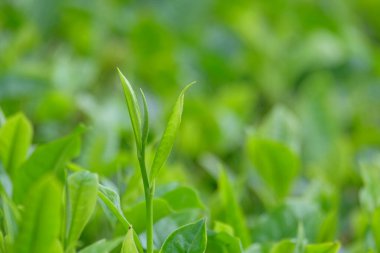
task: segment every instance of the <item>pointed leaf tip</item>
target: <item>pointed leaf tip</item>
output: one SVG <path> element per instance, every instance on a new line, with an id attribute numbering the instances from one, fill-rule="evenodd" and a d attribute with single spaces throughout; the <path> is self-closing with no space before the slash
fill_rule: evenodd
<path id="1" fill-rule="evenodd" d="M 184 87 L 181 92 L 176 102 L 168 121 L 167 125 L 160 142 L 154 157 L 149 177 L 150 177 L 150 182 L 154 180 L 158 174 L 159 170 L 162 168 L 169 156 L 175 140 L 180 124 L 182 115 L 184 99 L 184 95 L 187 89 L 188 89 L 195 83 L 193 82 Z"/>
<path id="2" fill-rule="evenodd" d="M 119 76 L 122 84 L 125 97 L 131 122 L 135 137 L 136 143 L 138 150 L 141 150 L 142 143 L 141 140 L 142 137 L 141 132 L 141 120 L 140 111 L 135 93 L 131 85 L 127 79 L 122 73 L 119 68 L 118 70 Z"/>

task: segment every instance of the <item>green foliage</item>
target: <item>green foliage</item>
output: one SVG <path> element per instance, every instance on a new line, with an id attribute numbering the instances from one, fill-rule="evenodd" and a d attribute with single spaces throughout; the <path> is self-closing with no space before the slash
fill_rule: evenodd
<path id="1" fill-rule="evenodd" d="M 221 0 L 123 1 L 48 1 L 0 1 L 0 253 L 37 252 L 70 253 L 77 252 L 118 253 L 124 251 L 157 253 L 173 235 L 186 226 L 205 219 L 206 238 L 204 253 L 314 253 L 318 252 L 361 253 L 380 253 L 380 113 L 380 49 L 380 2 L 376 0 L 358 1 L 283 1 L 275 0 L 261 1 L 239 0 L 233 3 Z M 179 93 L 183 85 L 194 80 L 200 84 L 190 90 Z M 203 245 L 203 237 L 193 242 L 191 249 Z M 127 74 L 129 82 L 117 67 Z M 77 125 L 87 125 L 86 131 Z"/>

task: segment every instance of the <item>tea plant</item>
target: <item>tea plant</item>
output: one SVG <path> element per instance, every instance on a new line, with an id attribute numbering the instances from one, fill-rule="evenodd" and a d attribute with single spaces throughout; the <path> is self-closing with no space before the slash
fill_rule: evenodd
<path id="1" fill-rule="evenodd" d="M 147 249 L 147 253 L 153 253 L 153 200 L 154 196 L 156 179 L 159 172 L 168 158 L 174 142 L 181 120 L 185 92 L 192 84 L 187 85 L 181 92 L 172 112 L 167 125 L 155 154 L 150 171 L 146 165 L 146 145 L 149 129 L 149 118 L 147 104 L 144 93 L 140 89 L 143 100 L 144 110 L 143 118 L 141 115 L 136 96 L 132 87 L 128 81 L 118 69 L 123 88 L 136 143 L 137 154 L 144 187 L 146 210 L 147 237 L 146 241 Z M 180 252 L 184 251 L 191 252 L 204 252 L 206 245 L 206 233 L 205 222 L 204 220 L 194 224 L 185 226 L 173 233 L 164 243 L 160 252 Z"/>
<path id="2" fill-rule="evenodd" d="M 126 181 L 129 192 L 139 188 L 138 183 L 142 183 L 144 199 L 135 198 L 127 206 L 122 204 L 118 188 L 108 179 L 102 175 L 83 168 L 73 160 L 80 155 L 82 135 L 87 131 L 80 125 L 69 135 L 45 144 L 32 146 L 33 129 L 30 123 L 23 114 L 19 113 L 7 119 L 0 128 L 0 192 L 1 214 L 0 253 L 105 253 L 110 252 L 133 253 L 220 253 L 337 253 L 341 245 L 337 242 L 327 242 L 326 238 L 331 238 L 328 227 L 332 218 L 320 219 L 328 225 L 315 227 L 319 232 L 318 242 L 310 243 L 305 228 L 314 223 L 307 218 L 304 204 L 300 205 L 286 200 L 297 175 L 299 162 L 295 149 L 280 137 L 269 138 L 271 120 L 265 124 L 266 129 L 248 137 L 247 146 L 247 162 L 253 164 L 254 177 L 261 179 L 255 189 L 265 205 L 275 208 L 283 208 L 288 216 L 279 216 L 275 213 L 268 213 L 269 220 L 256 220 L 257 225 L 253 228 L 248 221 L 249 216 L 240 204 L 230 172 L 214 157 L 206 157 L 203 162 L 208 166 L 215 167 L 214 173 L 217 183 L 216 205 L 211 203 L 206 208 L 194 188 L 180 184 L 168 184 L 161 187 L 156 181 L 170 154 L 181 122 L 185 93 L 192 84 L 187 85 L 180 94 L 174 106 L 161 139 L 156 149 L 151 163 L 146 162 L 149 130 L 149 117 L 147 103 L 144 93 L 140 90 L 143 108 L 141 112 L 133 87 L 119 70 L 119 73 L 135 141 L 139 171 Z M 375 224 L 378 219 L 376 192 L 372 192 L 374 181 L 363 171 L 366 185 L 363 191 L 363 203 L 374 216 L 370 223 L 377 244 L 379 235 Z M 277 240 L 267 241 L 260 238 L 271 232 L 270 228 L 274 223 L 276 231 L 288 231 L 286 226 L 292 226 L 292 231 L 298 227 L 297 235 L 290 232 Z M 276 113 L 276 125 L 288 113 L 280 109 L 280 114 Z M 103 234 L 102 230 L 105 220 L 110 224 L 112 231 Z M 89 236 L 91 240 L 87 238 L 90 226 L 95 226 L 96 236 Z M 301 212 L 304 218 L 295 215 Z M 301 206 L 302 210 L 294 210 Z M 267 227 L 261 228 L 260 223 Z M 141 178 L 141 182 L 134 182 Z"/>

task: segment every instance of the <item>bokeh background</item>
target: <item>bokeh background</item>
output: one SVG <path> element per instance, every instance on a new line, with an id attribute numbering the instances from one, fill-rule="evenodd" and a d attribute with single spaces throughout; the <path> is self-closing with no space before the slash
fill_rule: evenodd
<path id="1" fill-rule="evenodd" d="M 181 88 L 192 81 L 198 81 L 186 95 L 182 126 L 167 171 L 160 179 L 162 183 L 175 180 L 198 187 L 201 197 L 206 200 L 213 199 L 217 186 L 217 165 L 222 162 L 236 185 L 236 193 L 250 230 L 250 242 L 265 243 L 295 236 L 300 216 L 304 220 L 307 236 L 311 242 L 338 240 L 344 245 L 342 252 L 365 252 L 375 244 L 370 215 L 380 204 L 380 191 L 373 190 L 380 179 L 379 166 L 372 170 L 362 170 L 359 164 L 379 164 L 380 130 L 380 2 L 376 0 L 304 0 L 236 1 L 214 0 L 185 1 L 57 0 L 1 0 L 0 5 L 0 103 L 2 119 L 22 110 L 34 124 L 34 143 L 44 143 L 68 133 L 82 122 L 87 126 L 82 155 L 77 162 L 84 167 L 111 178 L 135 162 L 133 137 L 116 69 L 120 68 L 135 87 L 145 90 L 150 108 L 151 130 L 149 138 L 153 147 L 159 138 L 171 109 Z M 300 165 L 288 187 L 276 189 L 276 184 L 282 184 L 288 173 L 278 174 L 277 179 L 269 179 L 257 167 L 262 163 L 253 157 L 262 155 L 252 135 L 278 141 L 294 154 Z M 368 185 L 371 197 L 360 197 Z M 88 239 L 97 229 L 89 228 Z"/>

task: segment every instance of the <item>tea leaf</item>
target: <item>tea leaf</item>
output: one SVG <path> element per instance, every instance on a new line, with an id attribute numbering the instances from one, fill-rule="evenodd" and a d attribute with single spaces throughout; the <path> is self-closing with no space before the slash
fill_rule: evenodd
<path id="1" fill-rule="evenodd" d="M 297 175 L 299 166 L 299 160 L 295 153 L 290 150 L 289 148 L 282 144 L 271 140 L 263 139 L 252 136 L 248 142 L 248 153 L 255 169 L 264 182 L 267 188 L 274 196 L 276 200 L 280 201 L 288 194 Z"/>
<path id="2" fill-rule="evenodd" d="M 62 215 L 61 212 L 62 188 L 57 180 L 52 176 L 47 176 L 42 179 L 32 187 L 24 203 L 25 204 L 25 208 L 20 226 L 20 230 L 14 245 L 16 253 L 32 253 L 51 252 L 51 250 L 54 246 L 59 235 Z"/>
<path id="3" fill-rule="evenodd" d="M 11 177 L 15 176 L 16 171 L 24 161 L 26 158 L 29 147 L 31 143 L 32 137 L 32 127 L 30 123 L 23 114 L 19 113 L 8 119 L 4 125 L 0 129 L 0 158 L 2 161 L 4 167 Z"/>
<path id="4" fill-rule="evenodd" d="M 67 198 L 68 204 L 67 216 L 66 229 L 66 247 L 70 250 L 68 251 L 75 249 L 76 243 L 80 236 L 84 228 L 88 222 L 94 210 L 96 203 L 98 191 L 98 178 L 96 174 L 91 173 L 87 171 L 80 171 L 72 174 L 68 177 L 67 184 L 67 188 L 68 194 Z"/>
<path id="5" fill-rule="evenodd" d="M 150 180 L 153 181 L 165 163 L 170 153 L 174 143 L 176 135 L 178 131 L 180 125 L 183 108 L 184 98 L 185 93 L 189 87 L 190 88 L 193 83 L 190 83 L 182 90 L 177 100 L 170 117 L 167 125 L 160 142 L 154 157 L 150 174 Z"/>
<path id="6" fill-rule="evenodd" d="M 83 131 L 83 128 L 78 128 L 70 135 L 38 147 L 31 156 L 19 169 L 14 184 L 14 197 L 17 202 L 22 201 L 33 184 L 45 175 L 51 173 L 55 173 L 63 182 L 64 174 L 63 170 L 66 163 L 79 154 L 80 150 L 80 136 Z"/>
<path id="7" fill-rule="evenodd" d="M 99 197 L 111 212 L 119 221 L 127 231 L 131 225 L 125 217 L 122 210 L 121 211 L 120 202 L 120 198 L 118 194 L 116 192 L 109 188 L 101 185 L 99 185 L 99 191 L 98 193 Z"/>
<path id="8" fill-rule="evenodd" d="M 134 239 L 133 229 L 131 228 L 130 228 L 125 238 L 122 246 L 121 253 L 139 253 L 139 252 L 136 246 Z"/>
<path id="9" fill-rule="evenodd" d="M 176 230 L 171 234 L 169 236 L 165 241 L 161 248 L 160 253 L 204 253 L 206 249 L 207 240 L 205 220 L 204 219 L 195 223 L 189 224 L 182 227 Z"/>
<path id="10" fill-rule="evenodd" d="M 142 138 L 141 131 L 141 125 L 140 112 L 136 96 L 132 87 L 128 80 L 124 76 L 118 68 L 118 70 L 119 76 L 122 83 L 124 93 L 127 104 L 128 110 L 130 117 L 131 122 L 135 137 L 136 144 L 138 150 L 141 150 L 142 145 L 141 138 Z"/>
<path id="11" fill-rule="evenodd" d="M 248 228 L 247 230 L 245 218 L 243 212 L 240 207 L 235 195 L 233 188 L 227 174 L 224 170 L 221 170 L 219 179 L 218 183 L 220 198 L 220 206 L 222 210 L 222 220 L 228 224 L 233 227 L 235 235 L 236 235 L 241 239 L 244 246 L 246 246 L 250 243 Z"/>

